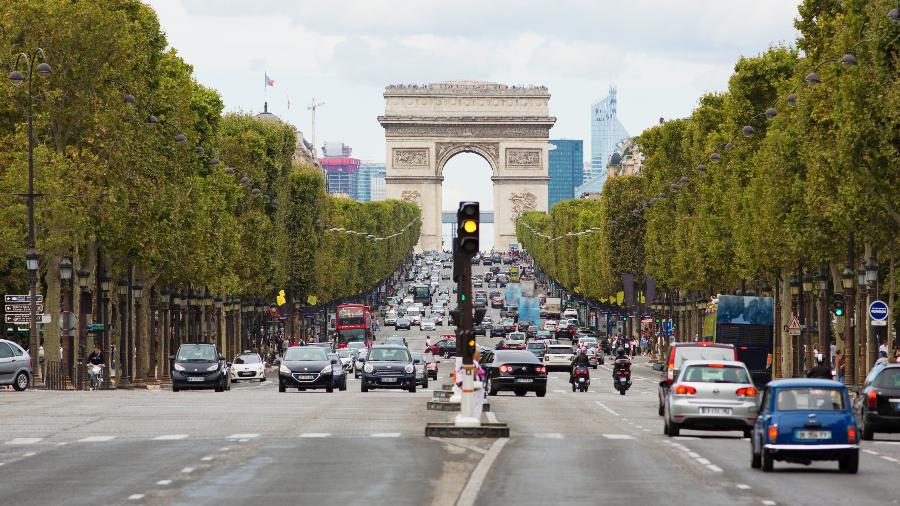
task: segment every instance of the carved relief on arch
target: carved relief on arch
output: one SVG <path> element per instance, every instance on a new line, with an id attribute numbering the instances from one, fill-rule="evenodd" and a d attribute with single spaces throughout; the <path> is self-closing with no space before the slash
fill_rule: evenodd
<path id="1" fill-rule="evenodd" d="M 524 212 L 535 210 L 537 202 L 537 197 L 533 194 L 527 191 L 524 191 L 519 193 L 514 193 L 510 196 L 509 200 L 512 205 L 512 209 L 513 221 L 517 220 Z"/>
<path id="2" fill-rule="evenodd" d="M 478 154 L 487 160 L 493 172 L 496 174 L 499 166 L 499 143 L 482 143 L 476 142 L 472 143 L 466 142 L 459 143 L 449 142 L 438 142 L 436 145 L 436 166 L 438 175 L 442 172 L 444 166 L 451 157 L 462 152 L 472 152 Z"/>
<path id="3" fill-rule="evenodd" d="M 401 193 L 401 200 L 408 201 L 412 202 L 421 208 L 422 206 L 421 202 L 422 198 L 420 192 L 416 190 L 406 190 Z"/>
<path id="4" fill-rule="evenodd" d="M 392 153 L 392 166 L 398 168 L 420 168 L 429 166 L 428 148 L 393 148 Z"/>

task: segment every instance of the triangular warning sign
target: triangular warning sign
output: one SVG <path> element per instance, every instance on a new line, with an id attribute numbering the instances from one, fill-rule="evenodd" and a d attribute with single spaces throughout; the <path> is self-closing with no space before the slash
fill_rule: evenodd
<path id="1" fill-rule="evenodd" d="M 800 322 L 796 315 L 792 314 L 790 323 L 789 324 L 788 328 L 791 329 L 800 329 L 801 327 Z"/>

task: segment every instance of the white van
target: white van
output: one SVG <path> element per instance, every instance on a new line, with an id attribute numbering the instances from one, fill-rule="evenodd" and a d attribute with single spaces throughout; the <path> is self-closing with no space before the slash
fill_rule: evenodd
<path id="1" fill-rule="evenodd" d="M 566 309 L 562 314 L 562 318 L 567 318 L 578 319 L 579 316 L 577 310 L 570 308 L 571 309 Z"/>
<path id="2" fill-rule="evenodd" d="M 407 308 L 406 317 L 410 320 L 412 324 L 418 325 L 421 321 L 422 315 L 423 315 L 423 311 L 421 307 L 413 305 Z"/>

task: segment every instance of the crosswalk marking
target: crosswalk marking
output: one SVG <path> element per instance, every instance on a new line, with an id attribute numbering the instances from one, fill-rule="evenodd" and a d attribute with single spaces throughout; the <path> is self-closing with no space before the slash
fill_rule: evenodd
<path id="1" fill-rule="evenodd" d="M 737 484 L 736 487 L 742 490 L 747 490 L 751 488 L 750 485 L 746 484 Z"/>
<path id="2" fill-rule="evenodd" d="M 160 441 L 177 440 L 181 440 L 186 438 L 189 436 L 186 434 L 172 434 L 168 435 L 163 435 L 155 437 L 154 440 Z"/>
<path id="3" fill-rule="evenodd" d="M 105 442 L 110 441 L 116 438 L 116 436 L 88 436 L 77 441 L 80 442 Z"/>
<path id="4" fill-rule="evenodd" d="M 400 433 L 374 433 L 369 436 L 375 438 L 395 438 L 400 436 Z"/>
<path id="5" fill-rule="evenodd" d="M 164 486 L 170 485 L 172 482 L 172 480 L 161 480 L 157 482 L 157 485 Z"/>
<path id="6" fill-rule="evenodd" d="M 239 439 L 237 440 L 246 439 L 251 439 L 259 437 L 260 434 L 254 433 L 239 433 L 237 434 L 233 434 L 227 437 L 226 439 Z"/>
<path id="7" fill-rule="evenodd" d="M 128 497 L 128 500 L 136 501 L 144 498 L 144 494 L 133 494 Z"/>
<path id="8" fill-rule="evenodd" d="M 633 436 L 632 436 L 625 434 L 602 434 L 603 437 L 607 439 L 614 440 L 629 440 L 634 439 Z"/>
<path id="9" fill-rule="evenodd" d="M 180 471 L 183 473 L 192 473 L 194 470 L 194 468 L 192 467 L 185 467 Z"/>
<path id="10" fill-rule="evenodd" d="M 697 462 L 703 465 L 707 465 L 707 466 L 712 463 L 707 459 L 701 457 L 697 457 L 699 458 L 696 458 Z"/>
<path id="11" fill-rule="evenodd" d="M 16 438 L 7 442 L 4 444 L 11 445 L 24 445 L 33 444 L 41 441 L 44 438 Z"/>
<path id="12" fill-rule="evenodd" d="M 311 433 L 304 433 L 299 436 L 299 437 L 304 438 L 326 438 L 332 435 L 330 434 L 332 433 L 315 433 L 309 432 Z"/>
<path id="13" fill-rule="evenodd" d="M 212 461 L 214 458 L 214 456 L 205 456 L 201 458 L 201 461 L 206 461 L 204 462 Z"/>

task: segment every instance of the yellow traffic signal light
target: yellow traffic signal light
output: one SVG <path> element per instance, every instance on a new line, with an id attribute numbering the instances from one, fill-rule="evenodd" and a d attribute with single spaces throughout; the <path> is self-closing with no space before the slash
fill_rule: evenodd
<path id="1" fill-rule="evenodd" d="M 463 225 L 463 229 L 468 233 L 473 233 L 477 231 L 478 229 L 478 223 L 473 220 L 466 220 Z"/>
<path id="2" fill-rule="evenodd" d="M 470 258 L 478 254 L 479 248 L 479 235 L 480 207 L 478 202 L 466 201 L 460 202 L 457 214 L 457 241 L 459 252 Z"/>

